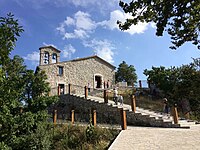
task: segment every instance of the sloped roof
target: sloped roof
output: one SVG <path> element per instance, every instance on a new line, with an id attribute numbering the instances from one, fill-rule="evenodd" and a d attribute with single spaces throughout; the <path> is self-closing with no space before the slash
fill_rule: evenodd
<path id="1" fill-rule="evenodd" d="M 60 53 L 61 51 L 50 45 L 51 46 L 44 46 L 39 48 L 39 50 L 46 48 L 49 48 L 54 50 Z"/>
<path id="2" fill-rule="evenodd" d="M 86 57 L 74 59 L 69 61 L 72 61 L 70 62 L 75 61 L 80 61 L 93 58 L 96 58 L 100 60 L 109 66 L 115 69 L 116 67 L 103 59 L 100 57 L 96 55 L 94 55 L 92 56 Z"/>

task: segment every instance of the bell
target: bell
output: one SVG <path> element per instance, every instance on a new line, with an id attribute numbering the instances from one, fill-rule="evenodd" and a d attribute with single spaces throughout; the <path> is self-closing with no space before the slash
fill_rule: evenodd
<path id="1" fill-rule="evenodd" d="M 53 59 L 56 59 L 56 54 L 53 54 Z"/>
<path id="2" fill-rule="evenodd" d="M 48 53 L 45 53 L 45 58 L 48 58 Z"/>
<path id="3" fill-rule="evenodd" d="M 44 64 L 48 64 L 48 60 L 46 59 L 44 59 Z"/>

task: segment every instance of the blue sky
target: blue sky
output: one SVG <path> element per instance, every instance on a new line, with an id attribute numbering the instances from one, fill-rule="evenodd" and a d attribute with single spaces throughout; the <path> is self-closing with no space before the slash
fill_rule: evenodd
<path id="1" fill-rule="evenodd" d="M 129 15 L 123 13 L 122 9 L 118 6 L 119 0 L 38 0 L 0 0 L 0 16 L 5 16 L 9 12 L 13 13 L 25 30 L 17 42 L 15 50 L 12 52 L 11 56 L 15 55 L 19 55 L 25 59 L 25 64 L 29 67 L 27 68 L 35 69 L 39 62 L 39 47 L 50 45 L 54 46 L 61 51 L 61 61 L 90 56 L 96 54 L 117 67 L 123 61 L 130 65 L 134 65 L 139 79 L 143 80 L 147 78 L 143 73 L 143 69 L 151 69 L 152 66 L 163 66 L 167 67 L 174 66 L 178 66 L 192 62 L 192 58 L 196 58 L 200 56 L 200 51 L 189 42 L 175 51 L 168 48 L 171 45 L 169 36 L 165 33 L 163 37 L 155 37 L 155 26 L 151 23 L 141 23 L 135 26 L 131 26 L 130 30 L 124 32 L 119 30 L 116 21 L 119 20 L 124 21 Z"/>

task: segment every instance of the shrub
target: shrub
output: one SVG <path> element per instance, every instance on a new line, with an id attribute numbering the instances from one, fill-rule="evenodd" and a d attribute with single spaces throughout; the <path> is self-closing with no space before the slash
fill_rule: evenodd
<path id="1" fill-rule="evenodd" d="M 95 127 L 93 125 L 89 124 L 87 127 L 83 126 L 73 125 L 75 126 L 69 125 L 64 125 L 56 126 L 54 130 L 54 134 L 53 141 L 52 149 L 58 150 L 71 149 L 78 149 L 87 150 L 100 149 L 98 150 L 106 149 L 109 145 L 115 138 L 118 135 L 119 131 L 119 130 L 114 129 L 110 129 Z"/>
<path id="2" fill-rule="evenodd" d="M 51 149 L 52 142 L 53 132 L 50 125 L 42 122 L 38 124 L 37 127 L 34 132 L 32 132 L 28 134 L 22 135 L 16 139 L 17 140 L 13 142 L 13 146 L 11 146 L 15 149 L 24 150 L 30 149 L 28 150 L 47 150 Z"/>

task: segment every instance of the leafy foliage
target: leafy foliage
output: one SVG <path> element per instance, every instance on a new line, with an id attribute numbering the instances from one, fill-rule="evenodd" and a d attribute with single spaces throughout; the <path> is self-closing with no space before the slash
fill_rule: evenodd
<path id="1" fill-rule="evenodd" d="M 45 76 L 44 72 L 40 72 L 36 74 L 31 70 L 26 70 L 25 66 L 22 65 L 23 60 L 16 55 L 6 66 L 6 75 L 3 79 L 0 85 L 0 104 L 1 102 L 0 111 L 1 109 L 0 116 L 1 128 L 0 132 L 1 142 L 5 143 L 10 147 L 17 149 L 42 149 L 40 144 L 42 144 L 42 140 L 36 141 L 39 139 L 38 134 L 41 134 L 41 139 L 42 134 L 37 132 L 42 126 L 48 138 L 48 128 L 42 124 L 46 124 L 49 117 L 47 113 L 47 107 L 57 99 L 54 97 L 47 97 L 48 88 L 49 90 L 48 85 L 45 81 Z M 27 145 L 27 143 L 32 142 L 32 145 L 31 143 Z M 20 111 L 23 109 L 23 112 Z M 43 86 L 39 85 L 43 84 Z"/>
<path id="2" fill-rule="evenodd" d="M 19 37 L 21 32 L 23 32 L 22 26 L 19 26 L 18 21 L 13 18 L 14 15 L 10 13 L 9 13 L 7 17 L 0 17 L 0 23 L 1 21 L 0 28 L 0 64 L 4 66 L 7 62 L 9 60 L 9 56 L 10 52 L 14 49 L 15 43 L 17 41 L 17 37 Z"/>
<path id="3" fill-rule="evenodd" d="M 151 22 L 155 23 L 157 28 L 156 33 L 157 36 L 162 36 L 165 29 L 171 37 L 171 41 L 173 45 L 169 48 L 174 49 L 176 49 L 182 45 L 186 42 L 192 42 L 195 46 L 196 44 L 199 50 L 200 48 L 200 42 L 199 38 L 200 26 L 200 1 L 198 0 L 161 0 L 163 1 L 155 0 L 135 0 L 128 3 L 130 4 L 120 1 L 119 4 L 123 9 L 125 13 L 129 13 L 134 17 L 130 19 L 126 19 L 126 20 L 125 24 L 119 21 L 118 22 L 120 29 L 125 30 L 129 29 L 129 27 L 133 24 L 135 25 L 140 22 Z"/>
<path id="4" fill-rule="evenodd" d="M 91 142 L 95 140 L 96 133 L 95 130 L 94 126 L 91 124 L 89 124 L 86 129 L 86 135 L 87 141 Z"/>
<path id="5" fill-rule="evenodd" d="M 162 90 L 166 97 L 168 97 L 171 102 L 175 103 L 176 102 L 180 103 L 179 102 L 183 100 L 189 100 L 191 107 L 192 111 L 197 112 L 200 114 L 200 84 L 199 86 L 200 78 L 200 59 L 193 59 L 195 60 L 191 63 L 187 65 L 183 65 L 180 67 L 172 67 L 168 69 L 164 67 L 152 67 L 152 70 L 144 70 L 144 74 L 147 76 L 149 81 L 161 90 Z"/>
<path id="6" fill-rule="evenodd" d="M 176 76 L 175 78 L 176 74 L 175 67 L 169 68 L 171 69 L 166 69 L 166 68 L 162 66 L 160 67 L 152 67 L 152 70 L 149 70 L 145 69 L 144 72 L 145 75 L 148 76 L 148 80 L 153 84 L 154 84 L 160 89 L 164 91 L 165 95 L 169 97 L 171 94 L 173 90 L 173 87 L 176 81 Z"/>
<path id="7" fill-rule="evenodd" d="M 128 66 L 124 60 L 121 64 L 120 63 L 116 73 L 116 82 L 120 82 L 124 81 L 127 82 L 128 85 L 132 85 L 136 82 L 137 78 L 137 76 L 135 72 L 136 71 L 133 65 Z"/>
<path id="8" fill-rule="evenodd" d="M 18 24 L 17 20 L 14 19 L 12 14 L 8 14 L 7 18 L 0 17 L 0 87 L 0 149 L 5 150 L 9 150 L 13 149 L 18 150 L 38 150 L 59 149 L 61 146 L 61 149 L 89 149 L 84 147 L 87 143 L 86 144 L 85 128 L 82 133 L 79 128 L 73 127 L 67 129 L 67 132 L 59 132 L 60 136 L 56 133 L 54 134 L 53 126 L 49 124 L 47 120 L 49 116 L 47 112 L 47 108 L 57 100 L 57 97 L 49 97 L 48 94 L 50 90 L 48 83 L 46 81 L 47 77 L 44 72 L 37 69 L 36 73 L 32 70 L 28 70 L 24 64 L 23 59 L 18 56 L 14 56 L 12 60 L 9 56 L 10 52 L 14 49 L 15 43 L 23 30 Z M 98 141 L 103 138 L 99 136 L 97 139 L 92 132 L 89 136 Z M 52 141 L 55 141 L 57 147 L 53 147 Z M 118 132 L 116 132 L 112 138 L 113 141 Z M 110 140 L 110 136 L 106 143 L 109 144 Z M 97 133 L 96 128 L 94 128 L 94 132 Z M 96 148 L 96 144 L 95 146 L 91 146 L 92 148 Z M 102 135 L 101 134 L 94 134 L 96 135 Z M 58 136 L 61 138 L 56 139 Z"/>
<path id="9" fill-rule="evenodd" d="M 20 34 L 23 30 L 21 26 L 19 26 L 17 20 L 14 19 L 12 14 L 8 14 L 8 17 L 6 18 L 1 17 L 0 22 L 1 22 L 0 29 L 0 45 L 0 99 L 0 145 L 2 149 L 47 149 L 50 142 L 50 138 L 48 132 L 47 120 L 49 116 L 48 117 L 47 110 L 48 106 L 54 102 L 57 98 L 48 96 L 49 88 L 48 83 L 46 83 L 46 77 L 45 73 L 40 71 L 36 74 L 31 70 L 27 70 L 24 64 L 23 59 L 18 56 L 14 56 L 12 60 L 9 56 L 10 52 L 14 49 L 15 43 Z"/>

